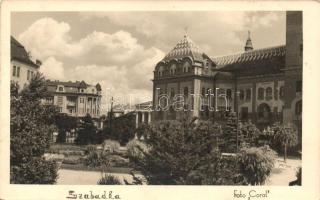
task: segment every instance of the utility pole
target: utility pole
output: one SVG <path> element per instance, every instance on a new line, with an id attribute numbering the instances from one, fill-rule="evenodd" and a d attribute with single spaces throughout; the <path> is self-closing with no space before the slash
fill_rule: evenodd
<path id="1" fill-rule="evenodd" d="M 239 117 L 238 102 L 238 94 L 239 94 L 237 90 L 238 90 L 237 85 L 237 77 L 235 77 L 235 102 L 236 118 L 236 153 L 238 153 L 239 147 L 238 143 L 239 143 L 238 133 L 239 131 Z"/>
<path id="2" fill-rule="evenodd" d="M 109 127 L 111 134 L 112 132 L 112 124 L 113 110 L 113 97 L 111 97 L 111 103 L 109 115 Z"/>

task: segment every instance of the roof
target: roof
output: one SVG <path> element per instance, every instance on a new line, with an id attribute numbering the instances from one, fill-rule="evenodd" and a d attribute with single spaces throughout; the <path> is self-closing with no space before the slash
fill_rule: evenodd
<path id="1" fill-rule="evenodd" d="M 30 58 L 30 57 L 22 44 L 17 41 L 12 35 L 11 37 L 11 58 L 12 60 L 16 60 L 27 64 L 36 68 L 39 68 L 40 66 L 33 62 Z"/>
<path id="2" fill-rule="evenodd" d="M 76 87 L 76 88 L 80 87 L 82 82 L 78 81 L 74 82 L 68 81 L 69 82 L 57 81 L 47 81 L 47 85 L 52 86 L 62 85 L 66 87 Z M 88 87 L 89 85 L 87 84 L 83 81 Z"/>
<path id="3" fill-rule="evenodd" d="M 150 108 L 152 105 L 152 101 L 148 101 L 146 102 L 140 103 L 135 105 L 136 109 L 139 110 L 150 110 Z"/>
<path id="4" fill-rule="evenodd" d="M 282 46 L 277 46 L 273 47 L 251 50 L 243 52 L 230 55 L 215 57 L 211 57 L 211 59 L 217 66 L 217 68 L 222 68 L 227 65 L 231 65 L 239 63 L 243 63 L 255 61 L 264 60 L 276 57 L 284 57 L 286 53 L 286 46 L 284 45 L 280 45 Z"/>
<path id="5" fill-rule="evenodd" d="M 188 57 L 190 56 L 191 57 L 195 60 L 202 61 L 203 59 L 203 54 L 204 54 L 196 44 L 192 41 L 188 35 L 184 35 L 183 39 L 179 41 L 176 45 L 163 59 L 163 61 L 167 61 L 172 59 Z"/>

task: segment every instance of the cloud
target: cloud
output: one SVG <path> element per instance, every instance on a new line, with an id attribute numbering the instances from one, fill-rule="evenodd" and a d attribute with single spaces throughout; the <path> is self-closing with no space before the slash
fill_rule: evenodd
<path id="1" fill-rule="evenodd" d="M 245 43 L 246 37 L 242 37 L 250 30 L 253 32 L 262 27 L 269 27 L 276 21 L 285 16 L 283 12 L 242 12 L 238 11 L 220 12 L 204 11 L 206 12 L 194 11 L 183 12 L 185 11 L 175 12 L 170 11 L 166 12 L 107 12 L 103 13 L 99 12 L 85 13 L 80 13 L 80 18 L 84 21 L 94 19 L 106 19 L 123 29 L 130 28 L 143 35 L 150 40 L 154 42 L 154 46 L 166 51 L 169 51 L 183 35 L 185 27 L 188 27 L 188 35 L 199 45 L 201 49 L 212 55 L 221 54 L 221 48 L 228 46 L 231 51 L 238 51 L 242 49 Z"/>
<path id="2" fill-rule="evenodd" d="M 48 57 L 43 63 L 40 68 L 40 72 L 42 72 L 48 79 L 57 80 L 66 80 L 65 75 L 63 63 L 57 60 L 53 57 Z"/>
<path id="3" fill-rule="evenodd" d="M 43 18 L 36 21 L 25 31 L 19 35 L 19 39 L 31 52 L 34 57 L 42 59 L 45 59 L 50 56 L 55 56 L 61 58 L 73 59 L 79 63 L 90 64 L 90 63 L 101 64 L 113 64 L 115 63 L 120 64 L 135 61 L 137 57 L 144 52 L 144 47 L 138 43 L 137 39 L 133 37 L 130 33 L 121 30 L 111 34 L 95 31 L 77 41 L 73 41 L 70 32 L 70 25 L 64 22 L 58 22 L 51 18 Z"/>

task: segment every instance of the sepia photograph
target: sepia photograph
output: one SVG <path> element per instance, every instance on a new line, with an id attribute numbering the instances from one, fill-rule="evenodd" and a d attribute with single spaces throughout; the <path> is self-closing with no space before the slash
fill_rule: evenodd
<path id="1" fill-rule="evenodd" d="M 302 152 L 303 42 L 303 10 L 281 11 L 219 11 L 144 11 L 68 12 L 64 11 L 11 12 L 10 35 L 10 184 L 98 185 L 189 185 L 252 186 L 302 186 Z"/>

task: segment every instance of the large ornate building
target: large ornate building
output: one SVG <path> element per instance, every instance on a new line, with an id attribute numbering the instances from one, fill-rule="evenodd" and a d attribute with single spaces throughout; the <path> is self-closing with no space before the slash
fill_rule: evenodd
<path id="1" fill-rule="evenodd" d="M 154 71 L 153 90 L 153 106 L 155 110 L 153 113 L 153 120 L 170 119 L 179 119 L 185 115 L 207 119 L 211 118 L 216 119 L 223 119 L 226 110 L 237 112 L 240 120 L 246 121 L 250 119 L 261 127 L 272 124 L 274 121 L 291 122 L 296 123 L 301 129 L 302 99 L 302 12 L 287 12 L 286 31 L 286 45 L 272 47 L 259 49 L 254 49 L 249 35 L 244 47 L 244 52 L 218 57 L 212 57 L 201 51 L 199 47 L 186 34 L 182 39 L 156 66 Z M 184 96 L 184 103 L 182 106 L 181 99 Z"/>

